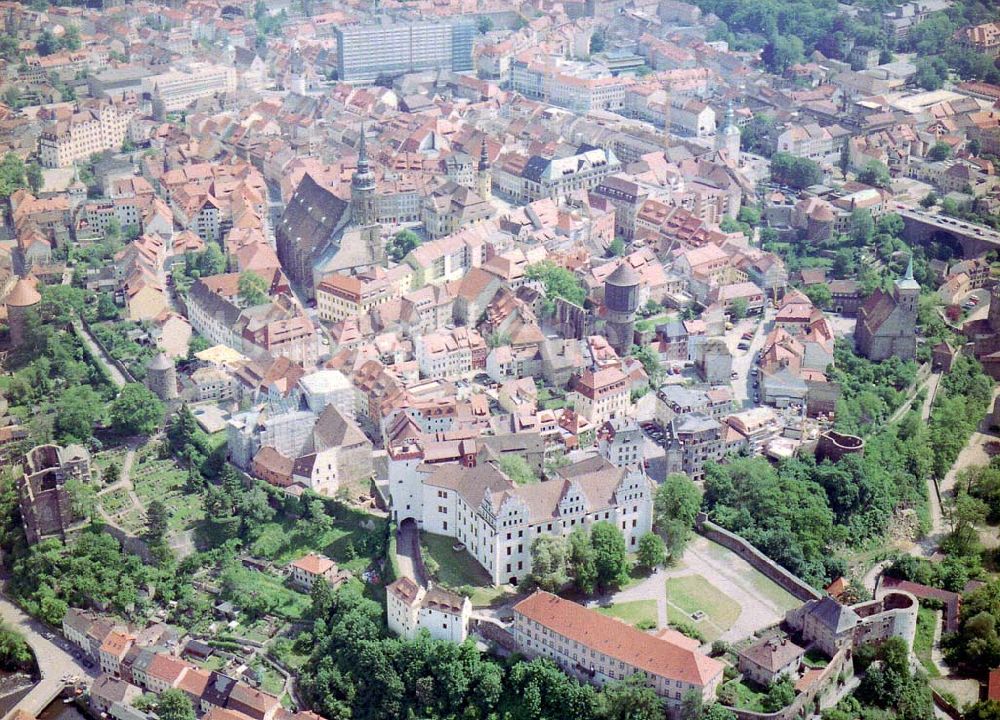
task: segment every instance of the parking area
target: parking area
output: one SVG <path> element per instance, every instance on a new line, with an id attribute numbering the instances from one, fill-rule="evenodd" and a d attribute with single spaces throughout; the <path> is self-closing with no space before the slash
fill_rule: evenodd
<path id="1" fill-rule="evenodd" d="M 759 396 L 755 402 L 757 394 L 757 380 L 753 371 L 755 367 L 755 358 L 763 346 L 766 336 L 773 326 L 776 310 L 768 307 L 762 315 L 740 320 L 725 335 L 726 342 L 733 356 L 733 369 L 731 385 L 734 397 L 734 403 L 738 409 L 747 409 L 759 401 Z"/>

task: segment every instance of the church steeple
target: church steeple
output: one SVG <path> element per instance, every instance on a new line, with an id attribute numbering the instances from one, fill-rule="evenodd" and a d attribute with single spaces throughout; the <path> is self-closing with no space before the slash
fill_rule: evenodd
<path id="1" fill-rule="evenodd" d="M 739 163 L 740 157 L 740 146 L 741 138 L 740 131 L 735 123 L 735 118 L 732 101 L 730 101 L 727 106 L 725 117 L 725 124 L 723 128 L 717 132 L 716 141 L 716 151 L 725 151 L 728 156 L 729 161 Z"/>
<path id="2" fill-rule="evenodd" d="M 481 149 L 478 167 L 479 171 L 489 170 L 490 166 L 489 155 L 486 140 L 484 138 L 481 144 Z"/>
<path id="3" fill-rule="evenodd" d="M 492 196 L 492 180 L 491 169 L 486 138 L 482 140 L 480 156 L 477 172 L 477 191 L 481 198 L 486 201 L 490 200 Z"/>
<path id="4" fill-rule="evenodd" d="M 352 176 L 351 188 L 352 202 L 352 219 L 354 224 L 363 226 L 376 224 L 375 201 L 376 180 L 368 158 L 365 127 L 362 123 L 360 134 L 358 153 L 357 169 Z"/>

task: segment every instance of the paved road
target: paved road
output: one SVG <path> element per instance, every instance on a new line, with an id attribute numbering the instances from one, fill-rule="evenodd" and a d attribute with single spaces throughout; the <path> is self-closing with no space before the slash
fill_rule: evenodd
<path id="1" fill-rule="evenodd" d="M 397 532 L 397 559 L 400 571 L 402 575 L 411 579 L 423 586 L 427 585 L 427 579 L 424 575 L 420 558 L 420 549 L 419 530 L 414 522 L 406 522 Z"/>
<path id="2" fill-rule="evenodd" d="M 35 717 L 60 692 L 63 686 L 62 678 L 67 675 L 78 676 L 85 679 L 89 684 L 99 673 L 99 668 L 85 668 L 72 654 L 72 645 L 50 631 L 41 623 L 29 617 L 5 597 L 0 594 L 0 617 L 5 623 L 19 631 L 33 649 L 40 669 L 41 681 L 11 710 L 22 709 Z"/>
<path id="3" fill-rule="evenodd" d="M 73 324 L 77 333 L 97 360 L 101 363 L 108 373 L 113 383 L 120 389 L 127 385 L 127 380 L 101 348 L 79 320 L 74 319 Z"/>

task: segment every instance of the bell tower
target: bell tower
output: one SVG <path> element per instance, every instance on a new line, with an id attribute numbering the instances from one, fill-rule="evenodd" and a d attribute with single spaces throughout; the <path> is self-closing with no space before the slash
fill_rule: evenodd
<path id="1" fill-rule="evenodd" d="M 361 226 L 376 224 L 375 199 L 376 181 L 368 159 L 365 128 L 362 124 L 359 146 L 359 155 L 356 170 L 352 176 L 351 185 L 351 217 L 354 224 Z"/>
<path id="2" fill-rule="evenodd" d="M 489 158 L 487 144 L 484 136 L 481 146 L 481 150 L 477 170 L 477 191 L 480 197 L 485 201 L 489 201 L 492 196 L 492 186 L 491 165 Z"/>

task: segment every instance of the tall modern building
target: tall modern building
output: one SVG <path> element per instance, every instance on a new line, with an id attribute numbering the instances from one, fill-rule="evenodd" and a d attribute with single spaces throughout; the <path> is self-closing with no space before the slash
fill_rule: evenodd
<path id="1" fill-rule="evenodd" d="M 421 71 L 442 69 L 457 72 L 469 72 L 473 71 L 472 48 L 476 27 L 469 19 L 450 22 L 421 22 L 351 26 L 337 29 L 339 80 L 351 83 L 372 83 L 380 76 L 392 76 Z"/>

